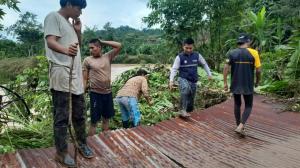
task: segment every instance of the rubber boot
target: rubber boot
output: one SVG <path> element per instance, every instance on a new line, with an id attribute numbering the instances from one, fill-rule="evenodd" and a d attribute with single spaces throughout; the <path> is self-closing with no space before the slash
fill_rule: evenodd
<path id="1" fill-rule="evenodd" d="M 76 165 L 74 159 L 66 152 L 62 152 L 64 153 L 56 153 L 55 160 L 62 164 L 63 166 L 70 167 L 76 167 Z"/>
<path id="2" fill-rule="evenodd" d="M 123 127 L 124 128 L 126 129 L 129 128 L 129 121 L 122 121 Z"/>
<path id="3" fill-rule="evenodd" d="M 55 142 L 56 152 L 55 160 L 59 162 L 65 166 L 70 167 L 76 167 L 74 159 L 68 154 L 68 150 L 67 139 L 67 127 L 65 126 L 61 126 L 63 127 L 58 127 L 54 128 L 54 138 Z"/>
<path id="4" fill-rule="evenodd" d="M 135 125 L 133 121 L 131 123 L 132 127 L 136 127 L 140 125 L 140 122 L 139 122 Z"/>

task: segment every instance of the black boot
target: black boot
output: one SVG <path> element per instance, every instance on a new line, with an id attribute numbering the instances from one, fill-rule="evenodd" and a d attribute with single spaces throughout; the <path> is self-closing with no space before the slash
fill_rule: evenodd
<path id="1" fill-rule="evenodd" d="M 123 128 L 127 128 L 125 129 L 129 128 L 129 121 L 123 121 L 122 120 Z"/>
<path id="2" fill-rule="evenodd" d="M 61 126 L 63 127 L 58 127 L 54 128 L 54 138 L 55 142 L 56 152 L 55 160 L 56 160 L 65 166 L 70 167 L 76 167 L 74 159 L 68 154 L 67 136 L 67 127 L 65 126 Z"/>
<path id="3" fill-rule="evenodd" d="M 136 123 L 138 124 L 136 125 L 135 126 L 133 120 L 131 123 L 131 127 L 136 127 L 140 125 L 140 122 Z"/>
<path id="4" fill-rule="evenodd" d="M 67 138 L 67 132 L 68 130 L 66 126 L 60 126 L 62 127 L 58 127 L 54 128 L 54 135 L 55 145 L 57 153 L 66 153 L 68 149 Z"/>
<path id="5" fill-rule="evenodd" d="M 69 154 L 64 152 L 65 153 L 56 153 L 55 160 L 62 164 L 63 165 L 67 167 L 76 167 L 76 165 L 74 160 Z"/>

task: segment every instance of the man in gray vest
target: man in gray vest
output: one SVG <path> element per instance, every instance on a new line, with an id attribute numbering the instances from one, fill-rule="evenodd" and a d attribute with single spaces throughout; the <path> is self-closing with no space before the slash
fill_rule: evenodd
<path id="1" fill-rule="evenodd" d="M 179 76 L 178 81 L 179 79 L 180 93 L 180 116 L 183 117 L 188 117 L 190 116 L 189 112 L 192 112 L 194 109 L 194 100 L 196 92 L 198 77 L 198 65 L 202 65 L 204 68 L 208 76 L 208 80 L 212 79 L 212 75 L 210 69 L 205 60 L 199 53 L 193 51 L 194 45 L 194 40 L 190 38 L 188 38 L 184 41 L 183 46 L 183 52 L 182 52 L 176 57 L 171 70 L 170 77 L 169 87 L 172 89 L 174 85 L 174 79 L 178 70 L 179 70 Z"/>

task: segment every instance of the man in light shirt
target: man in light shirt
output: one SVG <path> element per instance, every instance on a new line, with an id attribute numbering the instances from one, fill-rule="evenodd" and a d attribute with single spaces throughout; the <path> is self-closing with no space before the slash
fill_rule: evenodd
<path id="1" fill-rule="evenodd" d="M 190 38 L 188 38 L 184 41 L 183 46 L 183 52 L 179 53 L 180 54 L 176 57 L 171 70 L 170 77 L 169 85 L 170 89 L 172 89 L 174 85 L 174 79 L 178 70 L 179 70 L 179 76 L 178 81 L 179 79 L 180 93 L 180 116 L 183 117 L 188 117 L 190 116 L 189 112 L 192 112 L 194 109 L 194 100 L 196 92 L 197 87 L 198 75 L 198 65 L 202 65 L 204 68 L 208 76 L 208 80 L 212 79 L 212 75 L 210 69 L 205 60 L 199 53 L 193 51 L 194 45 L 194 40 Z"/>
<path id="2" fill-rule="evenodd" d="M 153 104 L 149 95 L 148 88 L 148 83 L 147 81 L 148 77 L 148 73 L 146 70 L 140 69 L 139 71 L 138 69 L 136 76 L 130 78 L 118 92 L 116 99 L 120 107 L 122 115 L 122 119 L 123 127 L 125 128 L 129 128 L 130 126 L 135 127 L 139 125 L 140 124 L 141 116 L 140 111 L 138 105 L 138 100 L 141 96 L 142 93 L 149 105 Z"/>
<path id="3" fill-rule="evenodd" d="M 69 93 L 72 92 L 72 119 L 76 137 L 79 147 L 80 153 L 86 158 L 93 158 L 93 153 L 87 145 L 86 141 L 84 103 L 84 99 L 83 95 L 84 91 L 83 84 L 80 47 L 81 35 L 81 29 L 82 25 L 79 17 L 82 13 L 82 9 L 86 7 L 86 0 L 60 0 L 61 9 L 57 12 L 52 12 L 47 15 L 44 21 L 44 34 L 46 54 L 49 64 L 49 81 L 53 104 L 54 136 L 56 151 L 55 159 L 64 165 L 70 167 L 76 167 L 74 160 L 68 153 L 67 135 L 69 116 Z M 72 80 L 71 86 L 69 83 L 70 76 Z M 73 23 L 69 23 L 69 19 L 73 19 Z M 70 75 L 70 69 L 73 68 L 71 76 Z M 74 59 L 74 63 L 72 67 L 72 59 Z"/>

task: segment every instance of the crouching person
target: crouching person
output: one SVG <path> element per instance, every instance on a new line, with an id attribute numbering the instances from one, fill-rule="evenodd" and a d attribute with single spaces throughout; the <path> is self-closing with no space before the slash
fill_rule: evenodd
<path id="1" fill-rule="evenodd" d="M 138 106 L 138 99 L 141 95 L 141 92 L 150 106 L 151 105 L 153 104 L 149 95 L 148 90 L 148 85 L 147 81 L 148 77 L 148 72 L 142 69 L 139 69 L 135 77 L 130 78 L 125 84 L 119 91 L 117 95 L 116 100 L 120 107 L 122 115 L 122 119 L 123 127 L 128 129 L 131 124 L 133 128 L 140 124 L 141 116 Z"/>

